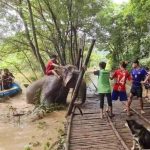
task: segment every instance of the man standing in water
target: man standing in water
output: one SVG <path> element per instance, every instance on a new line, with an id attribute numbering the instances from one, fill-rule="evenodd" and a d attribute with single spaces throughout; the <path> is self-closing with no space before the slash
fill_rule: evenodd
<path id="1" fill-rule="evenodd" d="M 135 60 L 132 65 L 133 70 L 131 72 L 132 80 L 132 84 L 130 94 L 127 105 L 127 114 L 128 116 L 132 115 L 130 113 L 130 104 L 131 106 L 133 96 L 137 96 L 137 98 L 138 98 L 140 102 L 141 114 L 145 113 L 143 109 L 143 105 L 142 94 L 143 91 L 142 86 L 142 82 L 145 78 L 147 74 L 146 70 L 141 68 L 139 64 L 139 61 L 137 60 Z"/>

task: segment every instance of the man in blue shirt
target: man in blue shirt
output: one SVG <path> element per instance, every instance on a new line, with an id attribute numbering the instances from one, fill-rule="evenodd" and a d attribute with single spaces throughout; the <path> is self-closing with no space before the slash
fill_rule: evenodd
<path id="1" fill-rule="evenodd" d="M 127 112 L 128 116 L 132 115 L 130 113 L 130 104 L 131 106 L 133 96 L 137 96 L 140 102 L 141 114 L 144 113 L 143 106 L 142 94 L 143 92 L 142 86 L 142 82 L 145 78 L 147 74 L 146 70 L 140 67 L 139 62 L 138 60 L 135 60 L 132 65 L 133 70 L 131 72 L 132 80 L 132 84 L 130 94 L 128 101 L 127 108 Z"/>

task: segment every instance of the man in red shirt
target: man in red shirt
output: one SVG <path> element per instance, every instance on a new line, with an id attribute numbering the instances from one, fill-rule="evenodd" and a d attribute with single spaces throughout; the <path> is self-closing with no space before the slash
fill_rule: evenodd
<path id="1" fill-rule="evenodd" d="M 52 75 L 56 75 L 59 79 L 59 76 L 54 69 L 56 68 L 54 67 L 60 67 L 58 64 L 57 59 L 57 55 L 52 55 L 51 60 L 49 60 L 47 66 L 46 64 L 46 68 L 45 75 L 49 75 L 47 76 Z"/>
<path id="2" fill-rule="evenodd" d="M 126 70 L 127 64 L 126 62 L 121 62 L 120 67 L 118 70 L 116 70 L 111 78 L 112 79 L 116 79 L 116 81 L 113 88 L 112 96 L 112 100 L 118 100 L 119 97 L 120 101 L 127 101 L 126 87 L 125 85 L 127 80 L 131 80 L 131 78 L 130 73 Z"/>

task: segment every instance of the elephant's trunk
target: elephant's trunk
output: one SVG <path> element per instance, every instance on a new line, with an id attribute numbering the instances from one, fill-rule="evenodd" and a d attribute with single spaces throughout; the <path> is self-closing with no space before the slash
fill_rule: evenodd
<path id="1" fill-rule="evenodd" d="M 35 100 L 34 97 L 37 90 L 42 88 L 43 84 L 45 80 L 45 77 L 43 77 L 43 78 L 38 80 L 34 82 L 30 85 L 28 87 L 26 93 L 26 99 L 28 104 L 33 104 Z"/>

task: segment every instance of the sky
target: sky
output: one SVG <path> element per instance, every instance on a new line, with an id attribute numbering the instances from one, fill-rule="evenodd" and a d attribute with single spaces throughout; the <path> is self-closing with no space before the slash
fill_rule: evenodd
<path id="1" fill-rule="evenodd" d="M 126 2 L 130 1 L 128 0 L 113 0 L 113 2 L 120 4 Z"/>

